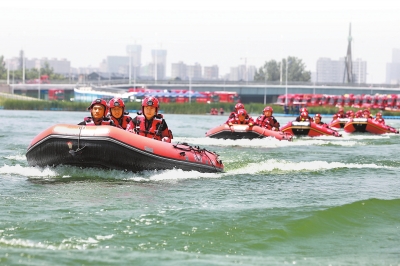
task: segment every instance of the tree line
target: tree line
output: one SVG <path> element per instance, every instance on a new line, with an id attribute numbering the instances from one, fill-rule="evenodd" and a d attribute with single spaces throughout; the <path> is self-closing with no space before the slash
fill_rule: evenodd
<path id="1" fill-rule="evenodd" d="M 254 78 L 255 81 L 263 82 L 285 81 L 286 79 L 286 72 L 287 74 L 287 81 L 308 82 L 311 80 L 311 71 L 306 71 L 306 67 L 302 60 L 298 58 L 293 56 L 289 56 L 288 58 L 285 58 L 278 62 L 275 60 L 271 60 L 264 63 L 265 64 L 256 71 Z"/>
<path id="2" fill-rule="evenodd" d="M 306 67 L 302 60 L 294 56 L 290 56 L 279 61 L 273 60 L 267 61 L 257 70 L 254 76 L 254 81 L 263 82 L 268 82 L 285 81 L 287 72 L 287 81 L 308 82 L 311 80 L 311 71 L 306 71 Z M 50 67 L 48 62 L 46 61 L 40 69 L 40 75 L 47 75 L 52 80 L 62 80 L 66 78 L 63 75 L 54 73 L 54 69 Z M 35 68 L 25 70 L 25 80 L 34 79 L 39 78 L 39 69 Z M 4 56 L 0 56 L 0 79 L 7 79 L 7 68 L 4 60 Z M 10 71 L 10 79 L 22 80 L 23 71 L 22 66 L 17 70 Z"/>
<path id="3" fill-rule="evenodd" d="M 64 75 L 54 73 L 54 69 L 51 67 L 47 61 L 46 61 L 41 65 L 40 72 L 40 76 L 45 75 L 46 75 L 52 80 L 61 80 L 65 79 Z M 32 68 L 30 69 L 25 69 L 25 80 L 38 79 L 39 77 L 39 69 L 37 68 Z M 0 56 L 0 80 L 6 80 L 7 78 L 7 68 L 6 64 L 4 60 L 4 56 Z M 9 73 L 9 77 L 10 79 L 21 80 L 23 79 L 23 70 L 21 66 L 19 69 L 15 70 L 10 70 Z"/>

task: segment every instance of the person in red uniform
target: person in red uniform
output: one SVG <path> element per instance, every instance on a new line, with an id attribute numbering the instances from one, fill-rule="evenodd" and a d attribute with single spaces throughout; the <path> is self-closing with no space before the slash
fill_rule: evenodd
<path id="1" fill-rule="evenodd" d="M 299 122 L 310 121 L 308 122 L 313 122 L 313 119 L 310 117 L 306 108 L 302 108 L 303 111 L 299 114 L 301 115 L 297 117 L 295 121 Z"/>
<path id="2" fill-rule="evenodd" d="M 344 108 L 343 107 L 339 107 L 339 109 L 337 113 L 338 118 L 346 118 L 346 114 L 344 112 Z"/>
<path id="3" fill-rule="evenodd" d="M 322 126 L 327 128 L 329 127 L 328 124 L 327 124 L 323 122 L 322 123 L 322 118 L 321 114 L 317 113 L 316 115 L 315 113 L 314 119 L 314 123 Z"/>
<path id="4" fill-rule="evenodd" d="M 379 112 L 376 114 L 376 118 L 375 116 L 374 121 L 378 122 L 379 123 L 384 125 L 385 123 L 385 122 L 384 118 L 383 118 L 381 113 Z"/>
<path id="5" fill-rule="evenodd" d="M 355 114 L 355 118 L 362 118 L 363 116 L 363 111 L 362 110 L 358 110 Z"/>
<path id="6" fill-rule="evenodd" d="M 364 118 L 372 119 L 373 118 L 369 110 L 368 109 L 364 109 L 362 113 Z"/>
<path id="7" fill-rule="evenodd" d="M 238 110 L 243 109 L 245 109 L 244 105 L 241 103 L 237 103 L 235 106 L 235 110 L 232 112 L 230 114 L 228 118 L 228 119 L 232 119 L 237 118 Z"/>
<path id="8" fill-rule="evenodd" d="M 151 96 L 145 98 L 142 103 L 142 113 L 135 117 L 132 121 L 135 127 L 135 133 L 146 137 L 167 142 L 170 142 L 173 137 L 172 133 L 169 129 L 165 120 L 164 119 L 162 114 L 158 114 L 158 110 L 160 106 L 157 98 Z"/>
<path id="9" fill-rule="evenodd" d="M 109 101 L 108 106 L 110 112 L 109 117 L 113 122 L 116 127 L 123 129 L 132 133 L 134 130 L 134 126 L 132 120 L 132 119 L 125 111 L 125 105 L 123 100 L 119 98 L 114 98 Z"/>
<path id="10" fill-rule="evenodd" d="M 89 111 L 90 109 L 91 115 L 90 117 L 85 117 L 83 121 L 78 124 L 79 125 L 97 126 L 102 125 L 113 125 L 113 122 L 108 118 L 106 116 L 108 112 L 108 108 L 107 103 L 105 100 L 101 99 L 95 99 L 88 108 Z"/>
<path id="11" fill-rule="evenodd" d="M 260 115 L 255 121 L 258 126 L 271 130 L 279 131 L 280 125 L 280 124 L 275 118 L 272 114 L 273 114 L 273 108 L 269 106 L 266 106 L 263 110 L 263 115 Z"/>
<path id="12" fill-rule="evenodd" d="M 252 117 L 250 117 L 245 109 L 239 109 L 237 115 L 237 117 L 229 119 L 228 120 L 226 123 L 230 126 L 231 126 L 234 124 L 248 124 L 250 127 L 254 125 L 255 123 Z"/>

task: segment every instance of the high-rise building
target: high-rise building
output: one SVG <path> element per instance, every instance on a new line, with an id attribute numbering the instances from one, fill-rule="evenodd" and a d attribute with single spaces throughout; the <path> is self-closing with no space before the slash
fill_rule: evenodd
<path id="1" fill-rule="evenodd" d="M 151 49 L 152 62 L 152 66 L 153 70 L 151 74 L 155 79 L 156 80 L 161 80 L 165 79 L 166 75 L 166 63 L 167 51 L 165 50 L 157 49 L 153 49 L 152 51 Z"/>
<path id="2" fill-rule="evenodd" d="M 188 77 L 192 80 L 201 80 L 202 78 L 202 68 L 200 64 L 198 63 L 193 64 L 195 65 L 191 65 L 187 66 L 187 73 Z"/>
<path id="3" fill-rule="evenodd" d="M 389 84 L 400 84 L 400 49 L 393 49 L 392 52 L 392 62 L 386 64 L 386 83 Z"/>
<path id="4" fill-rule="evenodd" d="M 255 80 L 254 79 L 254 77 L 256 70 L 256 66 L 240 65 L 237 67 L 231 67 L 230 70 L 229 80 L 232 81 L 242 81 L 246 82 Z"/>
<path id="5" fill-rule="evenodd" d="M 105 72 L 110 73 L 116 73 L 128 75 L 129 61 L 129 57 L 127 56 L 107 56 L 105 63 L 106 67 Z"/>
<path id="6" fill-rule="evenodd" d="M 177 63 L 172 63 L 171 66 L 171 78 L 174 79 L 178 78 L 182 80 L 186 80 L 188 79 L 187 70 L 187 65 L 181 61 Z"/>
<path id="7" fill-rule="evenodd" d="M 128 56 L 130 59 L 130 63 L 129 68 L 131 72 L 131 76 L 133 79 L 136 78 L 140 77 L 141 73 L 140 74 L 141 62 L 141 57 L 142 47 L 143 46 L 134 44 L 135 45 L 129 45 L 126 47 L 126 51 Z"/>
<path id="8" fill-rule="evenodd" d="M 218 80 L 219 78 L 219 67 L 216 65 L 212 65 L 214 66 L 205 66 L 204 69 L 203 79 L 206 80 Z"/>
<path id="9" fill-rule="evenodd" d="M 316 79 L 315 79 L 317 83 L 346 83 L 346 63 L 345 58 L 341 58 L 338 60 L 332 60 L 329 58 L 320 58 L 317 60 L 316 75 Z M 359 59 L 355 59 L 357 60 L 352 61 L 352 79 L 353 83 L 366 83 L 367 66 L 366 62 Z"/>

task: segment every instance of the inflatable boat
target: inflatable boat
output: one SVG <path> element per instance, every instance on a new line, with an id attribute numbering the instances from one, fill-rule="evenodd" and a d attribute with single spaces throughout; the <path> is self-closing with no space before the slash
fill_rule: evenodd
<path id="1" fill-rule="evenodd" d="M 367 132 L 375 134 L 379 134 L 392 133 L 398 134 L 399 130 L 390 126 L 376 122 L 372 119 L 366 118 L 355 118 L 349 120 L 344 127 L 344 131 L 348 133 L 359 132 Z"/>
<path id="2" fill-rule="evenodd" d="M 131 133 L 115 127 L 109 126 L 84 126 L 65 124 L 57 124 L 45 130 L 39 134 L 33 139 L 28 147 L 26 155 L 29 165 L 43 167 L 48 166 L 65 165 L 69 165 L 81 167 L 92 167 L 112 169 L 117 169 L 135 172 L 146 170 L 181 169 L 186 171 L 213 172 L 222 172 L 224 168 L 222 161 L 218 158 L 218 154 L 186 143 L 179 143 L 175 144 L 156 140 Z"/>
<path id="3" fill-rule="evenodd" d="M 258 138 L 273 137 L 280 140 L 286 140 L 291 141 L 293 136 L 291 134 L 279 131 L 268 130 L 268 129 L 257 126 L 256 125 L 251 127 L 245 124 L 234 124 L 230 126 L 226 124 L 221 125 L 211 129 L 205 133 L 206 137 L 222 139 L 234 139 L 232 140 L 241 139 L 253 139 Z"/>
<path id="4" fill-rule="evenodd" d="M 294 121 L 290 121 L 284 126 L 280 128 L 281 131 L 289 133 L 298 136 L 306 136 L 313 137 L 326 135 L 330 136 L 341 137 L 341 133 L 340 135 L 336 130 L 330 129 L 332 128 L 322 126 L 312 122 L 307 121 L 301 122 Z"/>
<path id="5" fill-rule="evenodd" d="M 329 123 L 329 127 L 332 128 L 344 128 L 345 124 L 351 119 L 349 118 L 338 118 L 334 120 Z"/>

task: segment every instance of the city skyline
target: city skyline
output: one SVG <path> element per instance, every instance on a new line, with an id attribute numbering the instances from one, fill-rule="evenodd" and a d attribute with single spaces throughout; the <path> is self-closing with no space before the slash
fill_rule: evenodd
<path id="1" fill-rule="evenodd" d="M 7 26 L 0 34 L 2 41 L 0 48 L 0 54 L 7 58 L 18 56 L 20 49 L 24 50 L 28 58 L 66 58 L 71 61 L 71 67 L 97 67 L 107 55 L 126 55 L 126 46 L 135 43 L 142 45 L 142 64 L 151 63 L 151 49 L 168 49 L 167 66 L 167 73 L 171 73 L 171 64 L 182 61 L 189 65 L 199 63 L 203 66 L 219 65 L 221 76 L 229 72 L 229 67 L 242 65 L 246 62 L 259 68 L 267 61 L 293 56 L 302 59 L 308 71 L 315 72 L 317 60 L 322 56 L 338 60 L 346 55 L 348 31 L 351 22 L 353 41 L 353 60 L 359 58 L 368 63 L 367 82 L 384 83 L 386 73 L 386 64 L 391 62 L 392 50 L 400 47 L 399 8 L 393 6 L 391 1 L 365 1 L 361 3 L 357 1 L 331 1 L 321 2 L 308 0 L 300 2 L 292 1 L 266 2 L 251 0 L 246 2 L 230 1 L 229 5 L 212 1 L 195 1 L 188 7 L 184 1 L 149 1 L 137 3 L 127 3 L 123 1 L 105 1 L 96 3 L 75 1 L 58 1 L 56 7 L 53 2 L 41 0 L 33 2 L 20 0 L 0 4 L 4 13 L 0 18 L 0 22 Z"/>

